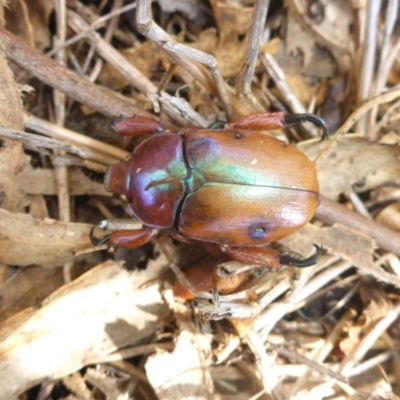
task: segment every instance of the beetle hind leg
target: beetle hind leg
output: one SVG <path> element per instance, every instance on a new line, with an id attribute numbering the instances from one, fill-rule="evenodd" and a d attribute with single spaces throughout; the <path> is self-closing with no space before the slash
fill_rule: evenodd
<path id="1" fill-rule="evenodd" d="M 280 263 L 284 265 L 288 265 L 298 267 L 300 268 L 307 267 L 314 265 L 318 262 L 321 256 L 323 251 L 323 247 L 318 245 L 314 244 L 314 246 L 316 250 L 310 257 L 306 258 L 304 258 L 294 257 L 287 254 L 282 254 L 280 257 Z"/>
<path id="2" fill-rule="evenodd" d="M 310 122 L 322 129 L 323 133 L 322 136 L 322 140 L 324 140 L 328 138 L 329 137 L 329 133 L 326 126 L 325 121 L 321 118 L 313 114 L 306 113 L 303 113 L 299 114 L 285 114 L 284 119 L 285 124 L 287 128 L 294 126 L 295 126 L 303 122 Z"/>
<path id="3" fill-rule="evenodd" d="M 221 250 L 225 253 L 230 257 L 235 260 L 243 263 L 267 266 L 271 268 L 279 268 L 281 264 L 280 261 L 281 254 L 279 250 L 263 248 L 261 247 L 229 247 L 221 246 Z"/>
<path id="4" fill-rule="evenodd" d="M 272 113 L 256 113 L 243 116 L 234 119 L 225 125 L 225 128 L 242 129 L 258 131 L 289 128 L 304 122 L 310 122 L 323 130 L 322 139 L 328 138 L 329 136 L 327 128 L 323 119 L 313 114 L 306 113 L 298 114 L 286 114 L 282 112 L 274 112 Z M 216 127 L 221 128 L 221 122 L 217 120 Z M 212 129 L 216 129 L 213 125 Z"/>
<path id="5" fill-rule="evenodd" d="M 221 246 L 222 251 L 235 260 L 243 263 L 267 266 L 271 268 L 278 268 L 284 265 L 293 266 L 302 268 L 314 265 L 319 261 L 323 251 L 323 247 L 314 244 L 316 251 L 310 257 L 304 258 L 295 257 L 287 254 L 283 254 L 278 250 L 259 247 L 229 247 Z"/>

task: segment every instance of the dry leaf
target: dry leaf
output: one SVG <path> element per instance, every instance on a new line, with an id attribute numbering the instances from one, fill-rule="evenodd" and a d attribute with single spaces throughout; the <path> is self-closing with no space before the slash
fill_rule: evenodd
<path id="1" fill-rule="evenodd" d="M 348 327 L 348 337 L 340 341 L 340 348 L 346 355 L 350 354 L 359 343 L 363 334 L 371 328 L 371 326 L 379 320 L 385 317 L 389 311 L 393 308 L 391 300 L 387 296 L 381 285 L 375 281 L 365 280 L 360 288 L 360 296 L 363 301 L 364 305 L 362 312 L 357 319 L 357 321 L 352 321 L 352 325 Z"/>
<path id="2" fill-rule="evenodd" d="M 34 40 L 34 44 L 37 49 L 44 50 L 48 48 L 51 44 L 52 38 L 52 33 L 50 29 L 49 20 L 54 10 L 55 3 L 50 1 L 44 0 L 25 0 L 27 6 L 29 19 L 33 29 Z"/>
<path id="3" fill-rule="evenodd" d="M 5 27 L 16 35 L 20 37 L 31 46 L 34 46 L 33 29 L 29 19 L 28 10 L 25 0 L 13 0 L 5 9 L 5 15 L 6 23 Z"/>
<path id="4" fill-rule="evenodd" d="M 146 370 L 149 380 L 160 399 L 168 400 L 183 399 L 209 399 L 212 394 L 212 386 L 206 383 L 211 381 L 210 373 L 204 364 L 204 356 L 201 352 L 201 347 L 197 342 L 202 339 L 200 334 L 191 332 L 186 330 L 181 332 L 177 339 L 175 350 L 171 353 L 161 353 L 154 356 L 150 357 L 146 364 Z"/>
<path id="5" fill-rule="evenodd" d="M 400 231 L 400 204 L 398 203 L 393 203 L 384 208 L 382 211 L 380 211 L 376 218 L 377 221 L 395 230 Z"/>
<path id="6" fill-rule="evenodd" d="M 314 225 L 308 224 L 298 232 L 291 236 L 280 241 L 282 244 L 304 256 L 309 256 L 313 249 L 312 244 L 315 243 L 321 245 L 331 253 L 339 255 L 343 258 L 362 270 L 367 275 L 371 275 L 380 281 L 391 284 L 400 288 L 400 278 L 385 271 L 373 262 L 373 253 L 376 247 L 374 242 L 371 238 L 364 235 L 359 232 L 352 230 L 339 224 L 329 227 L 320 228 Z"/>
<path id="7" fill-rule="evenodd" d="M 46 0 L 14 0 L 9 2 L 6 8 L 5 17 L 7 23 L 5 27 L 16 35 L 22 38 L 32 46 L 42 50 L 48 48 L 51 44 L 51 33 L 49 27 L 49 18 L 54 9 L 54 3 Z"/>
<path id="8" fill-rule="evenodd" d="M 23 156 L 22 148 L 22 144 L 16 141 L 4 141 L 4 145 L 0 149 L 0 205 L 5 208 L 11 211 L 22 211 L 26 204 L 25 200 L 17 187 L 17 181 L 16 177 L 19 171 L 21 160 Z M 7 63 L 2 45 L 0 47 L 0 126 L 21 130 L 23 126 L 22 113 L 22 106 L 20 100 L 19 93 L 12 73 Z"/>
<path id="9" fill-rule="evenodd" d="M 148 41 L 140 45 L 127 49 L 126 49 L 120 53 L 144 75 L 149 78 L 152 76 L 153 72 L 158 69 L 160 63 L 164 63 L 166 65 L 168 62 L 168 58 L 165 53 L 161 51 L 153 42 Z M 105 86 L 116 90 L 120 90 L 129 84 L 129 81 L 123 76 L 109 63 L 104 63 L 104 66 L 97 80 Z"/>
<path id="10" fill-rule="evenodd" d="M 239 73 L 242 66 L 247 42 L 247 37 L 251 24 L 251 20 L 253 9 L 250 7 L 241 7 L 236 4 L 231 4 L 217 0 L 212 0 L 211 4 L 215 13 L 216 22 L 218 27 L 218 31 L 214 28 L 207 29 L 203 30 L 199 36 L 198 40 L 193 46 L 200 50 L 213 54 L 217 60 L 219 69 L 223 77 L 234 76 Z"/>
<path id="11" fill-rule="evenodd" d="M 353 16 L 351 6 L 348 1 L 344 0 L 327 1 L 318 11 L 319 3 L 314 3 L 312 8 L 311 4 L 304 0 L 292 0 L 288 2 L 288 13 L 286 45 L 286 53 L 290 57 L 291 53 L 295 55 L 301 53 L 303 63 L 299 64 L 298 72 L 304 73 L 310 76 L 325 77 L 337 75 L 337 69 L 343 73 L 351 67 L 350 56 L 352 51 L 348 33 L 353 22 Z M 288 56 L 286 56 L 286 65 L 288 60 Z M 332 55 L 334 59 L 334 63 L 332 63 Z"/>
<path id="12" fill-rule="evenodd" d="M 48 219 L 43 221 L 34 219 L 29 215 L 12 213 L 0 208 L 0 262 L 13 265 L 24 266 L 35 264 L 47 267 L 54 267 L 63 265 L 67 262 L 73 260 L 73 250 L 83 249 L 91 246 L 89 234 L 92 225 L 79 223 L 69 223 Z"/>
<path id="13" fill-rule="evenodd" d="M 157 285 L 150 286 L 145 289 L 138 289 L 140 285 L 149 278 L 141 271 L 129 272 L 113 262 L 109 261 L 91 270 L 70 284 L 64 286 L 52 295 L 40 309 L 22 313 L 2 323 L 0 329 L 0 382 L 7 382 L 7 385 L 0 385 L 0 399 L 7 399 L 18 395 L 34 385 L 47 380 L 60 378 L 87 365 L 101 361 L 103 357 L 120 348 L 137 341 L 151 334 L 164 325 L 169 313 L 161 297 Z"/>
<path id="14" fill-rule="evenodd" d="M 10 317 L 27 308 L 34 307 L 39 307 L 42 301 L 53 292 L 61 286 L 64 282 L 61 268 L 48 269 L 37 266 L 20 269 L 0 287 L 0 296 L 1 300 L 0 307 L 0 321 Z"/>
<path id="15" fill-rule="evenodd" d="M 345 193 L 351 188 L 361 191 L 371 190 L 383 185 L 399 182 L 400 172 L 400 165 L 399 161 L 400 153 L 400 146 L 384 145 L 370 141 L 357 134 L 351 134 L 341 138 L 336 143 L 333 150 L 317 165 L 319 184 L 321 194 L 332 199 L 337 199 L 339 195 Z M 298 147 L 308 155 L 311 159 L 315 159 L 323 150 L 327 146 L 326 142 L 314 140 L 301 143 Z"/>

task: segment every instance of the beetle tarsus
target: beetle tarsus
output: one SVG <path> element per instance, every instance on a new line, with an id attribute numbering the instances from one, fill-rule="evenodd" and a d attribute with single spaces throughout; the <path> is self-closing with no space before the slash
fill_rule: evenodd
<path id="1" fill-rule="evenodd" d="M 323 251 L 323 247 L 315 244 L 313 244 L 316 249 L 315 253 L 309 257 L 304 259 L 290 256 L 291 255 L 284 254 L 280 256 L 280 263 L 284 265 L 294 266 L 299 268 L 308 267 L 316 264 L 319 260 L 321 256 Z"/>
<path id="2" fill-rule="evenodd" d="M 329 138 L 329 133 L 324 120 L 321 118 L 313 114 L 305 113 L 301 113 L 303 114 L 286 114 L 284 118 L 285 125 L 288 127 L 291 127 L 303 122 L 310 122 L 322 129 L 323 132 L 321 140 L 325 140 L 325 139 Z"/>
<path id="3" fill-rule="evenodd" d="M 99 246 L 108 243 L 111 235 L 109 234 L 100 239 L 94 237 L 94 231 L 98 226 L 99 225 L 95 225 L 91 228 L 89 236 L 91 244 L 94 246 Z"/>
<path id="4" fill-rule="evenodd" d="M 223 129 L 227 123 L 227 121 L 219 120 L 215 121 L 209 128 L 210 129 Z"/>

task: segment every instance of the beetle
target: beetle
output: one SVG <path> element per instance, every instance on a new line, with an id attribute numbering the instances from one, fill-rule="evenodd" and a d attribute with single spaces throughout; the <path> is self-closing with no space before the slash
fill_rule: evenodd
<path id="1" fill-rule="evenodd" d="M 217 244 L 230 257 L 241 262 L 277 267 L 283 264 L 303 267 L 316 264 L 323 249 L 315 244 L 316 250 L 311 257 L 303 259 L 282 254 L 277 250 L 261 246 L 286 237 L 297 231 L 312 219 L 317 206 L 319 191 L 316 168 L 306 155 L 292 145 L 260 132 L 291 127 L 303 122 L 311 122 L 323 129 L 322 139 L 329 137 L 326 126 L 322 119 L 312 114 L 288 114 L 278 112 L 252 114 L 240 117 L 228 122 L 218 121 L 209 128 L 190 127 L 173 132 L 168 132 L 160 121 L 145 117 L 122 118 L 113 122 L 113 129 L 122 136 L 152 135 L 137 146 L 129 159 L 108 167 L 105 175 L 104 184 L 106 190 L 125 197 L 132 215 L 143 223 L 142 229 L 114 231 L 109 238 L 109 245 L 113 247 L 138 247 L 150 241 L 160 229 L 168 229 L 174 239 L 185 242 L 201 241 Z"/>

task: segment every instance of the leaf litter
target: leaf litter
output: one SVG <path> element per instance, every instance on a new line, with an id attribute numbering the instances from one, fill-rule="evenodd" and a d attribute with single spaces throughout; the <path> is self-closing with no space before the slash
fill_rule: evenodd
<path id="1" fill-rule="evenodd" d="M 18 398 L 137 398 L 319 398 L 396 399 L 400 392 L 398 380 L 400 256 L 399 179 L 400 173 L 398 114 L 399 48 L 395 19 L 399 7 L 397 1 L 362 3 L 358 8 L 345 1 L 320 1 L 290 0 L 285 3 L 261 1 L 153 2 L 153 22 L 145 37 L 139 34 L 134 22 L 136 5 L 119 0 L 85 3 L 20 0 L 0 5 L 0 285 L 0 399 Z M 320 133 L 307 125 L 296 131 L 269 133 L 294 143 L 317 164 L 321 197 L 314 222 L 278 244 L 284 250 L 308 256 L 316 242 L 326 249 L 318 265 L 300 271 L 290 267 L 275 271 L 228 263 L 233 270 L 246 270 L 247 277 L 232 295 L 220 295 L 220 305 L 210 302 L 211 294 L 199 299 L 197 305 L 173 298 L 171 266 L 210 265 L 209 256 L 196 244 L 177 244 L 162 236 L 143 248 L 108 252 L 105 246 L 91 247 L 90 229 L 101 220 L 109 220 L 108 229 L 129 217 L 122 201 L 105 192 L 100 179 L 107 165 L 124 159 L 139 141 L 116 138 L 108 129 L 112 118 L 131 115 L 154 116 L 170 128 L 194 124 L 205 127 L 235 115 L 273 110 L 317 113 L 326 120 L 333 137 L 325 143 L 314 138 Z M 203 53 L 203 60 L 216 59 L 217 71 L 193 61 Z M 203 268 L 211 285 L 219 287 L 218 273 Z"/>

